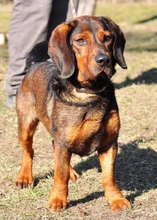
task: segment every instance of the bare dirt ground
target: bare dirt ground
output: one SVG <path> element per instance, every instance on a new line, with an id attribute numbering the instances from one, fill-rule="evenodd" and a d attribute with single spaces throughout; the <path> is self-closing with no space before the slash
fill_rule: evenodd
<path id="1" fill-rule="evenodd" d="M 80 175 L 78 181 L 69 183 L 69 194 L 68 198 L 69 204 L 69 208 L 63 212 L 51 213 L 46 209 L 46 205 L 51 188 L 53 184 L 53 151 L 51 143 L 51 138 L 42 125 L 39 126 L 34 139 L 34 145 L 35 155 L 33 168 L 34 180 L 34 186 L 27 189 L 17 190 L 14 183 L 20 166 L 22 153 L 21 148 L 18 143 L 17 128 L 17 120 L 15 110 L 9 110 L 5 105 L 5 100 L 6 96 L 4 88 L 8 58 L 0 57 L 0 158 L 0 220 L 45 220 L 49 219 L 60 220 L 76 220 L 80 219 L 95 220 L 100 220 L 104 219 L 109 220 L 157 220 L 157 84 L 157 60 L 156 45 L 150 50 L 150 44 L 156 36 L 156 30 L 152 29 L 152 25 L 157 24 L 153 21 L 154 23 L 149 24 L 145 31 L 143 24 L 139 24 L 139 28 L 136 28 L 132 34 L 129 28 L 122 24 L 127 36 L 128 45 L 126 49 L 125 55 L 128 66 L 128 70 L 123 70 L 117 67 L 117 72 L 113 79 L 115 84 L 117 100 L 119 105 L 121 121 L 121 130 L 119 138 L 119 152 L 116 165 L 116 178 L 119 186 L 125 196 L 130 200 L 132 207 L 128 210 L 112 213 L 105 199 L 101 182 L 102 175 L 99 163 L 96 154 L 82 158 L 74 155 L 72 159 L 72 164 Z M 148 42 L 143 40 L 143 35 L 139 34 L 144 31 L 153 37 Z M 142 36 L 140 47 L 141 49 L 137 51 L 135 47 L 135 41 Z"/>

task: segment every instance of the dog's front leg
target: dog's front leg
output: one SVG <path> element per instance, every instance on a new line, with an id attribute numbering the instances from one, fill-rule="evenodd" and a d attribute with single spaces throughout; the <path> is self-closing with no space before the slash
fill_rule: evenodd
<path id="1" fill-rule="evenodd" d="M 54 140 L 54 148 L 55 158 L 54 177 L 54 185 L 51 191 L 48 202 L 48 208 L 50 208 L 50 211 L 55 211 L 59 210 L 63 208 L 63 209 L 67 208 L 67 204 L 68 188 L 68 184 L 70 177 L 70 168 L 69 170 L 70 164 L 71 154 L 69 153 L 67 148 L 60 147 Z"/>
<path id="2" fill-rule="evenodd" d="M 119 189 L 117 184 L 115 180 L 115 164 L 117 153 L 117 143 L 115 143 L 105 152 L 98 152 L 100 162 L 102 170 L 103 176 L 103 185 L 105 193 L 105 196 L 113 212 L 117 210 L 117 209 L 124 210 L 125 208 L 130 206 L 130 204 L 128 200 L 124 197 Z"/>

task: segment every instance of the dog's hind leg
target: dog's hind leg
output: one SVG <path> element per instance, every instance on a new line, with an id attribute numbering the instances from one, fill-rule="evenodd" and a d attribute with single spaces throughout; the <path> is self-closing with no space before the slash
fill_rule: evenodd
<path id="1" fill-rule="evenodd" d="M 70 180 L 72 181 L 76 181 L 79 177 L 79 175 L 71 165 L 70 166 Z"/>
<path id="2" fill-rule="evenodd" d="M 16 185 L 19 187 L 24 188 L 22 187 L 27 187 L 32 184 L 33 180 L 32 171 L 32 163 L 34 152 L 33 147 L 32 149 L 33 137 L 34 134 L 39 121 L 36 116 L 35 110 L 34 107 L 31 102 L 31 96 L 30 98 L 27 93 L 27 101 L 26 100 L 26 95 L 24 98 L 24 94 L 20 94 L 17 98 L 17 108 L 18 122 L 18 126 L 19 142 L 23 149 L 23 153 L 22 160 L 21 168 L 16 180 Z"/>

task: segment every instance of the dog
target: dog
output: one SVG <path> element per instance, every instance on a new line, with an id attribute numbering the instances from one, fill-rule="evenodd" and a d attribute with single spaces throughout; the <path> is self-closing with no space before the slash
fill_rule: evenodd
<path id="1" fill-rule="evenodd" d="M 77 180 L 78 174 L 70 164 L 71 154 L 76 154 L 82 156 L 88 155 L 97 150 L 103 177 L 102 182 L 106 198 L 110 206 L 112 211 L 121 210 L 130 207 L 129 201 L 124 197 L 119 189 L 115 179 L 115 164 L 118 146 L 117 142 L 120 126 L 120 121 L 113 83 L 111 82 L 111 78 L 114 74 L 116 64 L 119 64 L 123 69 L 127 68 L 123 53 L 125 45 L 125 38 L 123 33 L 117 24 L 107 17 L 86 16 L 82 16 L 72 20 L 68 23 L 63 23 L 55 28 L 48 43 L 44 42 L 37 44 L 30 53 L 27 60 L 27 72 L 22 83 L 17 92 L 16 105 L 18 120 L 18 128 L 19 142 L 23 149 L 23 156 L 21 168 L 16 180 L 16 185 L 21 188 L 27 187 L 33 183 L 32 166 L 34 151 L 32 147 L 33 139 L 34 134 L 39 121 L 41 121 L 53 138 L 53 144 L 55 160 L 54 169 L 54 185 L 50 193 L 48 204 L 49 210 L 54 211 L 67 208 L 68 184 L 69 180 Z M 52 60 L 47 61 L 48 57 Z"/>

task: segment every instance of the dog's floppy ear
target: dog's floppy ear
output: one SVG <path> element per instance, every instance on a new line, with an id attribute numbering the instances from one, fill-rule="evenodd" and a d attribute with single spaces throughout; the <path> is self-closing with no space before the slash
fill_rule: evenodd
<path id="1" fill-rule="evenodd" d="M 127 67 L 123 54 L 125 46 L 125 43 L 126 41 L 123 33 L 117 24 L 114 23 L 110 18 L 102 17 L 101 18 L 101 19 L 105 26 L 107 26 L 109 30 L 113 33 L 114 37 L 113 52 L 113 54 L 117 62 L 123 69 L 127 69 Z"/>
<path id="2" fill-rule="evenodd" d="M 76 24 L 76 21 L 73 21 L 69 23 L 62 23 L 62 24 L 57 26 L 52 33 L 49 43 L 48 49 L 48 53 L 49 55 L 54 61 L 61 72 L 61 77 L 64 78 L 68 78 L 73 75 L 73 74 L 75 70 L 75 60 L 74 53 L 70 45 L 70 36 L 72 31 Z"/>

